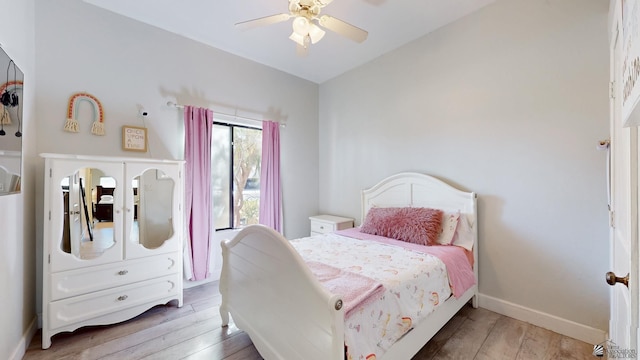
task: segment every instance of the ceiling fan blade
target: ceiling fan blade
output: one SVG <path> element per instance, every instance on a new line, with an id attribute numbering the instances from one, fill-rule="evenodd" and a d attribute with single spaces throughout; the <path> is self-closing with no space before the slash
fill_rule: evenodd
<path id="1" fill-rule="evenodd" d="M 285 14 L 281 14 L 273 15 L 255 19 L 237 23 L 235 25 L 238 29 L 245 30 L 252 29 L 252 28 L 264 26 L 286 21 L 291 18 L 291 14 Z"/>
<path id="2" fill-rule="evenodd" d="M 367 39 L 368 32 L 362 29 L 338 19 L 327 15 L 322 15 L 318 20 L 320 25 L 326 28 L 350 39 L 359 43 L 361 43 Z"/>

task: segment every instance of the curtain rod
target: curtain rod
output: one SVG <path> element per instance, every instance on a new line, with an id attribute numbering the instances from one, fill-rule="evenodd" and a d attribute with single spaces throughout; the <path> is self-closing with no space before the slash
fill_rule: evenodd
<path id="1" fill-rule="evenodd" d="M 248 117 L 235 115 L 216 111 L 213 111 L 214 113 L 215 114 L 232 117 L 236 119 L 248 120 L 253 121 L 259 121 L 261 122 L 266 121 L 265 120 Z M 182 105 L 175 103 L 171 101 L 168 101 L 166 106 L 173 107 L 180 109 L 184 109 L 184 105 Z M 281 123 L 279 123 L 280 127 L 286 127 L 286 125 Z"/>

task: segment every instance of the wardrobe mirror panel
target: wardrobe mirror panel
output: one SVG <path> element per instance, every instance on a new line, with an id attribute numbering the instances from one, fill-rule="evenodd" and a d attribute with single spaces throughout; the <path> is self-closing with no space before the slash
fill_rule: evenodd
<path id="1" fill-rule="evenodd" d="M 20 192 L 21 184 L 22 142 L 22 118 L 23 82 L 24 76 L 22 72 L 5 51 L 0 48 L 0 93 L 0 196 L 18 193 Z"/>
<path id="2" fill-rule="evenodd" d="M 131 229 L 130 237 L 133 241 L 137 241 L 144 247 L 148 249 L 155 249 L 163 245 L 165 241 L 171 238 L 174 233 L 174 226 L 172 216 L 172 201 L 175 182 L 162 171 L 157 169 L 147 169 L 146 171 L 133 179 L 134 192 L 135 216 L 135 220 Z"/>
<path id="3" fill-rule="evenodd" d="M 80 259 L 87 260 L 99 257 L 115 244 L 113 215 L 114 211 L 114 196 L 116 192 L 116 179 L 95 168 L 82 168 L 61 180 L 61 189 L 63 196 L 63 230 L 61 248 L 64 252 L 71 254 Z"/>

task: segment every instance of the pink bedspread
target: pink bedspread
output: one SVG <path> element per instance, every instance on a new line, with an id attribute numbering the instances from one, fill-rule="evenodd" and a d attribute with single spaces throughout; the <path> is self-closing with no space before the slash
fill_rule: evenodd
<path id="1" fill-rule="evenodd" d="M 431 246 L 425 246 L 392 239 L 384 237 L 360 232 L 358 227 L 349 229 L 343 230 L 335 232 L 336 234 L 362 240 L 370 240 L 401 247 L 410 250 L 428 254 L 438 257 L 446 266 L 453 295 L 457 298 L 461 296 L 467 290 L 475 284 L 475 276 L 464 249 L 456 246 L 439 245 Z"/>
<path id="2" fill-rule="evenodd" d="M 358 274 L 340 269 L 323 263 L 312 261 L 308 261 L 307 264 L 318 280 L 333 294 L 342 294 L 345 314 L 345 319 L 347 319 L 353 310 L 359 306 L 364 306 L 371 301 L 375 301 L 385 290 L 382 284 L 368 277 Z"/>

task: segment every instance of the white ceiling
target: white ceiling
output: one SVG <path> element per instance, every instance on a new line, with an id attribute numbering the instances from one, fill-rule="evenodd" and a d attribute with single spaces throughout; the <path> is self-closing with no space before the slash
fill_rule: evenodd
<path id="1" fill-rule="evenodd" d="M 288 0 L 282 0 L 129 0 L 83 0 L 86 2 L 214 47 L 317 83 L 321 83 L 354 68 L 494 2 L 496 0 L 335 0 L 323 9 L 322 14 L 327 14 L 368 31 L 368 39 L 359 44 L 330 31 L 322 40 L 311 46 L 306 57 L 296 56 L 296 44 L 288 38 L 291 32 L 291 21 L 245 31 L 236 29 L 234 23 L 281 13 L 288 13 Z"/>

